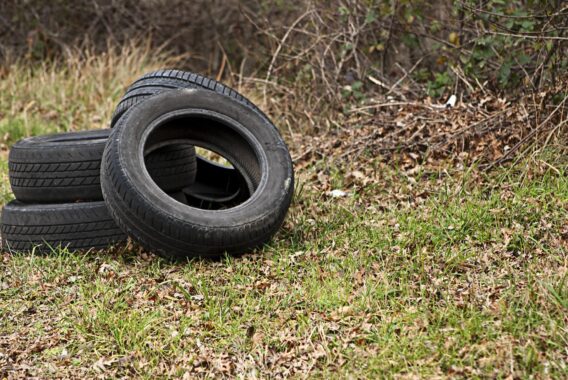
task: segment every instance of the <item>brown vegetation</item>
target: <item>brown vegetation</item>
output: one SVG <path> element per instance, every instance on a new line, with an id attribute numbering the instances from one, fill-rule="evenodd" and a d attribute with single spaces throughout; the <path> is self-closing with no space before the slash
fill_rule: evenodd
<path id="1" fill-rule="evenodd" d="M 490 2 L 481 6 L 473 1 L 336 0 L 328 2 L 297 0 L 287 2 L 260 0 L 223 1 L 126 1 L 106 0 L 67 2 L 24 1 L 0 4 L 0 52 L 5 62 L 18 58 L 28 60 L 52 60 L 86 49 L 103 52 L 114 46 L 150 39 L 153 48 L 177 56 L 177 66 L 207 74 L 230 83 L 248 94 L 270 113 L 282 130 L 294 133 L 341 134 L 343 130 L 371 141 L 372 152 L 407 152 L 425 159 L 464 151 L 476 158 L 481 151 L 483 161 L 504 160 L 534 138 L 545 138 L 564 129 L 557 126 L 564 120 L 565 81 L 568 8 L 560 1 L 530 2 Z M 436 103 L 443 104 L 451 93 L 458 97 L 457 109 L 442 113 Z M 354 124 L 370 128 L 353 129 Z"/>

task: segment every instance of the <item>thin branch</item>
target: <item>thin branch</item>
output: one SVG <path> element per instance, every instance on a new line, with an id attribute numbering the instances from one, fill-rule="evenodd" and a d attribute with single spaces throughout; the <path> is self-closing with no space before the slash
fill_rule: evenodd
<path id="1" fill-rule="evenodd" d="M 568 41 L 568 37 L 557 36 L 553 36 L 531 35 L 523 34 L 509 33 L 501 32 L 487 31 L 488 34 L 505 36 L 525 39 L 544 40 L 567 41 Z"/>
<path id="2" fill-rule="evenodd" d="M 470 11 L 474 13 L 480 13 L 487 14 L 493 16 L 511 19 L 529 19 L 542 18 L 546 19 L 558 16 L 558 15 L 562 14 L 563 11 L 568 10 L 568 7 L 565 7 L 557 12 L 551 15 L 537 14 L 533 14 L 524 16 L 518 15 L 509 15 L 497 13 L 478 8 L 474 8 L 468 5 L 462 1 L 459 1 L 459 4 Z"/>
<path id="3" fill-rule="evenodd" d="M 393 84 L 389 90 L 386 95 L 389 95 L 390 93 L 395 91 L 394 89 L 408 77 L 418 66 L 423 60 L 426 57 L 421 57 L 412 67 L 409 71 L 405 71 L 403 76 Z"/>
<path id="4" fill-rule="evenodd" d="M 265 77 L 266 82 L 270 82 L 270 77 L 276 60 L 284 44 L 294 28 L 307 16 L 314 12 L 313 8 L 308 10 L 308 11 L 304 12 L 301 16 L 297 18 L 294 22 L 288 29 L 280 41 L 278 46 L 272 58 L 268 68 L 266 78 Z M 263 92 L 263 99 L 265 105 L 267 102 L 266 97 L 267 99 L 267 88 L 265 85 Z"/>
<path id="5" fill-rule="evenodd" d="M 500 158 L 489 165 L 488 165 L 487 169 L 490 169 L 496 165 L 500 164 L 506 161 L 511 154 L 515 152 L 525 143 L 537 134 L 541 130 L 544 125 L 546 125 L 558 111 L 558 110 L 562 108 L 568 99 L 568 96 L 565 96 L 563 100 L 558 105 L 548 116 L 545 120 L 536 127 L 526 136 L 522 139 L 509 150 Z"/>

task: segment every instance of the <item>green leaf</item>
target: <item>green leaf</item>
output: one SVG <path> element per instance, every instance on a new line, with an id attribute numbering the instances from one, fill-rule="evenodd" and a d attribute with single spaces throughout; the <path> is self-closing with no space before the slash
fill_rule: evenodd
<path id="1" fill-rule="evenodd" d="M 351 86 L 352 90 L 355 91 L 360 90 L 363 86 L 363 82 L 359 81 L 355 81 Z"/>
<path id="2" fill-rule="evenodd" d="M 376 21 L 377 19 L 377 15 L 375 10 L 373 9 L 371 9 L 367 12 L 365 20 L 365 24 L 370 24 Z"/>
<path id="3" fill-rule="evenodd" d="M 501 66 L 499 70 L 498 78 L 499 82 L 502 86 L 506 86 L 509 82 L 509 80 L 511 76 L 511 69 L 512 65 L 511 62 L 507 62 Z"/>

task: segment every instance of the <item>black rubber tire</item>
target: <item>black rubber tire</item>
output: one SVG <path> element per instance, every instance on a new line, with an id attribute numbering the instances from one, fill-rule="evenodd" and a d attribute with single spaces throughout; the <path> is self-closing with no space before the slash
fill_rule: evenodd
<path id="1" fill-rule="evenodd" d="M 50 252 L 52 248 L 63 247 L 73 250 L 84 250 L 94 248 L 105 248 L 111 245 L 125 241 L 127 238 L 110 216 L 104 202 L 94 202 L 51 204 L 27 204 L 16 200 L 7 204 L 3 209 L 1 230 L 2 238 L 2 247 L 4 251 L 27 252 L 35 249 L 41 252 Z"/>
<path id="2" fill-rule="evenodd" d="M 233 168 L 223 166 L 199 156 L 196 157 L 197 168 L 195 182 L 182 190 L 185 197 L 182 203 L 204 209 L 223 209 L 235 206 L 243 202 L 251 195 L 247 185 L 247 181 L 239 171 Z"/>
<path id="3" fill-rule="evenodd" d="M 282 224 L 292 199 L 294 182 L 292 163 L 287 147 L 274 125 L 265 117 L 228 96 L 223 96 L 212 91 L 186 89 L 165 92 L 151 97 L 128 111 L 115 126 L 103 157 L 101 180 L 103 195 L 112 217 L 128 235 L 147 249 L 167 258 L 180 259 L 191 257 L 217 257 L 225 253 L 232 254 L 247 252 L 268 242 Z M 243 173 L 252 196 L 238 206 L 223 210 L 205 210 L 183 205 L 163 192 L 148 178 L 140 152 L 171 139 L 182 139 L 215 152 L 226 158 L 236 169 Z"/>
<path id="4" fill-rule="evenodd" d="M 11 148 L 9 156 L 9 179 L 16 199 L 32 203 L 49 203 L 70 202 L 80 200 L 103 200 L 100 185 L 100 163 L 111 129 L 89 131 L 64 133 L 26 138 L 18 142 Z M 193 146 L 186 144 L 168 145 L 148 155 L 146 159 L 148 170 L 153 179 L 166 191 L 175 191 L 192 184 L 194 180 L 196 171 L 195 150 Z"/>
<path id="5" fill-rule="evenodd" d="M 129 109 L 133 106 L 156 94 L 174 89 L 188 88 L 191 89 L 201 89 L 210 90 L 228 96 L 260 113 L 263 113 L 254 104 L 242 95 L 233 89 L 215 80 L 195 73 L 173 69 L 162 69 L 145 74 L 130 85 L 114 111 L 111 120 L 111 129 L 115 125 L 120 117 Z"/>
<path id="6" fill-rule="evenodd" d="M 131 84 L 120 101 L 113 114 L 111 121 L 111 129 L 116 124 L 120 117 L 132 107 L 150 97 L 165 91 L 185 88 L 210 90 L 229 97 L 243 104 L 268 119 L 253 103 L 233 89 L 213 79 L 195 73 L 173 69 L 161 69 L 144 75 Z M 243 176 L 247 173 L 240 173 L 234 169 L 219 170 L 213 162 L 201 159 L 197 155 L 197 176 L 195 182 L 183 191 L 187 196 L 187 204 L 200 206 L 210 209 L 221 209 L 239 203 L 244 195 L 248 195 L 248 189 L 244 186 L 235 189 L 234 184 L 244 185 Z"/>

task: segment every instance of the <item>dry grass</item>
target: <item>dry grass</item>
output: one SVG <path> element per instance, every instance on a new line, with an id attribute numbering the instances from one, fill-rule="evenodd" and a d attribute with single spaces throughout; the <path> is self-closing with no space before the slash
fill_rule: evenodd
<path id="1" fill-rule="evenodd" d="M 174 66 L 178 60 L 153 49 L 148 43 L 117 48 L 110 48 L 102 54 L 94 54 L 91 50 L 71 51 L 61 60 L 35 65 L 28 65 L 25 61 L 19 60 L 5 63 L 0 76 L 0 141 L 4 150 L 18 139 L 32 135 L 54 132 L 107 128 L 113 110 L 128 84 L 144 73 L 165 66 Z"/>

